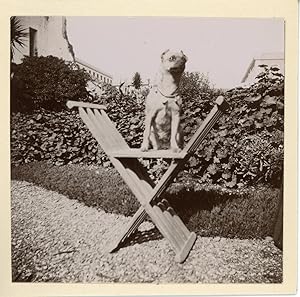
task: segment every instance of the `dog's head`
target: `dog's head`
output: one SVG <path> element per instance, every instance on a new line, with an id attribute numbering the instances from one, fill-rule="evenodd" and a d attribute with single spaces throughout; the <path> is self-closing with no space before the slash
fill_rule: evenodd
<path id="1" fill-rule="evenodd" d="M 187 58 L 183 52 L 182 51 L 176 52 L 178 51 L 173 51 L 168 49 L 162 53 L 161 58 L 162 65 L 164 69 L 172 73 L 181 73 L 184 71 L 185 67 L 185 63 L 187 62 Z"/>

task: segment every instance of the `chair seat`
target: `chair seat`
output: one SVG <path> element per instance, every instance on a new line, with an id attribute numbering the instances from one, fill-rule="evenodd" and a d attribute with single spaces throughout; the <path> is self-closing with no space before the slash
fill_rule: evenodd
<path id="1" fill-rule="evenodd" d="M 178 153 L 174 152 L 170 150 L 151 150 L 144 152 L 139 149 L 131 149 L 121 150 L 117 151 L 109 152 L 110 157 L 121 158 L 153 158 L 174 159 L 183 159 L 186 155 L 186 151 L 182 151 Z"/>

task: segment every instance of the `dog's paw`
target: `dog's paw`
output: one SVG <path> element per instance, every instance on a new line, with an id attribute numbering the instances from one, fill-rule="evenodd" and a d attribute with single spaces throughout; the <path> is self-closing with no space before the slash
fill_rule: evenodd
<path id="1" fill-rule="evenodd" d="M 182 150 L 178 147 L 171 147 L 171 151 L 175 153 L 178 153 Z"/>
<path id="2" fill-rule="evenodd" d="M 139 149 L 143 152 L 145 152 L 149 150 L 149 146 L 146 144 L 142 144 L 141 149 Z"/>

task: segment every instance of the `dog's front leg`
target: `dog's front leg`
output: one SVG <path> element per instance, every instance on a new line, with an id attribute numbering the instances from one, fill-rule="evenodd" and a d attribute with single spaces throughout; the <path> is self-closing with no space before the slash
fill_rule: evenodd
<path id="1" fill-rule="evenodd" d="M 172 114 L 171 129 L 171 133 L 170 146 L 172 151 L 174 152 L 178 152 L 182 149 L 180 149 L 177 141 L 178 137 L 180 120 L 180 116 L 178 111 L 173 111 Z"/>
<path id="2" fill-rule="evenodd" d="M 141 147 L 141 151 L 148 151 L 150 147 L 150 140 L 151 126 L 154 116 L 153 112 L 147 114 L 145 120 L 145 128 L 143 136 L 143 141 Z"/>

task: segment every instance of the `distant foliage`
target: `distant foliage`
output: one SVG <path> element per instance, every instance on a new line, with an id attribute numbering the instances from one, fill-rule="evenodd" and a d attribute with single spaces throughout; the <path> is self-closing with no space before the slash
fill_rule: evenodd
<path id="1" fill-rule="evenodd" d="M 16 66 L 11 83 L 11 101 L 12 111 L 31 111 L 43 108 L 50 110 L 61 110 L 66 108 L 65 105 L 68 100 L 74 100 L 87 101 L 89 93 L 86 89 L 86 87 L 89 77 L 85 71 L 77 69 L 73 64 L 56 57 L 50 56 L 45 57 L 41 56 L 39 57 L 25 57 L 20 65 Z"/>
<path id="2" fill-rule="evenodd" d="M 142 81 L 141 79 L 141 75 L 137 72 L 136 72 L 133 78 L 133 79 L 132 83 L 135 88 L 136 89 L 140 89 Z"/>
<path id="3" fill-rule="evenodd" d="M 181 78 L 180 87 L 180 91 L 183 98 L 184 103 L 187 103 L 192 100 L 195 101 L 206 99 L 214 100 L 210 97 L 215 91 L 209 80 L 208 76 L 204 74 L 197 72 L 184 72 Z"/>
<path id="4" fill-rule="evenodd" d="M 209 112 L 213 108 L 215 99 L 221 93 L 214 89 L 206 75 L 196 72 L 187 72 L 183 74 L 180 85 L 180 93 L 183 99 L 183 114 L 181 118 L 184 130 L 184 136 L 186 143 L 190 138 L 196 131 L 201 123 L 206 117 Z"/>

